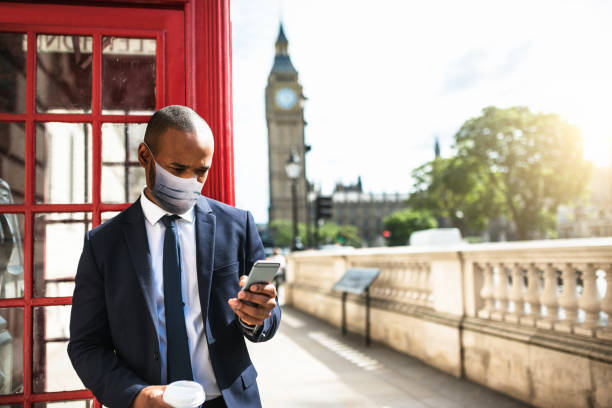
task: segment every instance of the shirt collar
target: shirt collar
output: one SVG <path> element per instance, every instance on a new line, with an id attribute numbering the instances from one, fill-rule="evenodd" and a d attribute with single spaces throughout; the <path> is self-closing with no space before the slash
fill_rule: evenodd
<path id="1" fill-rule="evenodd" d="M 144 215 L 147 220 L 151 225 L 155 225 L 163 216 L 168 215 L 173 215 L 169 212 L 160 207 L 156 204 L 149 200 L 143 190 L 140 196 L 140 201 L 141 205 Z M 189 210 L 182 214 L 177 214 L 183 220 L 190 223 L 194 222 L 194 207 L 191 207 Z"/>

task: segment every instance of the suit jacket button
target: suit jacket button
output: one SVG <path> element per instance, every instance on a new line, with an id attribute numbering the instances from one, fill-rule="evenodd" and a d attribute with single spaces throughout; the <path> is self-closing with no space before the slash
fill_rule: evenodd
<path id="1" fill-rule="evenodd" d="M 156 350 L 154 353 L 154 358 L 156 361 L 159 360 L 159 354 Z"/>

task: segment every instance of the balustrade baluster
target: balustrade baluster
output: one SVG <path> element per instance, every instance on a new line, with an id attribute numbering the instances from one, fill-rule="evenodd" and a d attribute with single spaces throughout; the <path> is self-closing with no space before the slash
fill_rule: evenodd
<path id="1" fill-rule="evenodd" d="M 489 319 L 491 316 L 491 314 L 494 310 L 494 295 L 493 293 L 494 289 L 493 282 L 494 266 L 491 264 L 486 264 L 484 268 L 478 264 L 473 265 L 476 273 L 484 273 L 484 282 L 481 290 L 480 295 L 484 302 L 484 306 L 478 313 L 479 318 Z"/>
<path id="2" fill-rule="evenodd" d="M 396 273 L 397 274 L 396 279 L 396 284 L 398 288 L 398 292 L 397 297 L 399 301 L 403 301 L 405 297 L 406 293 L 406 286 L 405 282 L 406 276 L 406 270 L 404 265 L 399 265 L 398 269 Z"/>
<path id="3" fill-rule="evenodd" d="M 508 299 L 512 301 L 514 305 L 514 309 L 512 313 L 506 316 L 506 321 L 513 323 L 518 323 L 520 319 L 524 314 L 523 289 L 523 271 L 522 267 L 519 263 L 515 263 L 512 267 L 511 271 L 512 279 L 512 284 L 510 292 Z"/>
<path id="4" fill-rule="evenodd" d="M 390 273 L 388 269 L 384 264 L 382 267 L 382 271 L 381 273 L 383 277 L 383 286 L 384 290 L 383 295 L 388 298 L 389 297 L 391 293 L 390 283 Z"/>
<path id="5" fill-rule="evenodd" d="M 402 263 L 394 263 L 394 276 L 395 296 L 395 300 L 402 301 L 404 296 L 404 290 L 403 277 L 404 271 Z"/>
<path id="6" fill-rule="evenodd" d="M 411 289 L 409 299 L 412 304 L 419 297 L 418 281 L 421 267 L 419 263 L 413 263 L 411 270 L 410 285 Z"/>
<path id="7" fill-rule="evenodd" d="M 389 285 L 389 296 L 390 298 L 394 298 L 396 297 L 398 292 L 396 276 L 395 275 L 396 271 L 393 263 L 389 263 L 391 264 L 387 264 L 388 273 Z"/>
<path id="8" fill-rule="evenodd" d="M 612 340 L 612 265 L 606 265 L 604 269 L 605 271 L 606 287 L 606 291 L 603 298 L 601 302 L 601 308 L 608 316 L 608 322 L 607 326 L 597 332 L 597 336 L 605 339 Z"/>
<path id="9" fill-rule="evenodd" d="M 564 308 L 565 315 L 565 319 L 555 324 L 553 329 L 560 331 L 571 333 L 577 321 L 578 301 L 576 291 L 576 279 L 577 275 L 576 270 L 573 264 L 567 262 L 562 271 L 562 277 L 563 287 L 561 295 L 559 298 L 559 305 Z"/>
<path id="10" fill-rule="evenodd" d="M 548 264 L 545 269 L 544 274 L 544 285 L 541 296 L 540 301 L 546 308 L 546 315 L 543 319 L 536 321 L 536 326 L 540 328 L 551 329 L 558 320 L 558 311 L 557 288 L 557 268 L 552 264 Z"/>
<path id="11" fill-rule="evenodd" d="M 499 263 L 497 269 L 497 275 L 498 279 L 495 287 L 494 294 L 494 299 L 498 301 L 498 308 L 491 314 L 491 318 L 497 320 L 504 320 L 504 318 L 508 312 L 508 277 L 506 268 L 503 263 Z"/>
<path id="12" fill-rule="evenodd" d="M 540 296 L 540 285 L 539 272 L 537 266 L 534 264 L 530 264 L 527 271 L 527 288 L 524 294 L 524 300 L 530 307 L 530 311 L 528 315 L 524 316 L 519 320 L 522 325 L 534 326 L 539 318 L 541 317 Z"/>
<path id="13" fill-rule="evenodd" d="M 430 292 L 430 268 L 428 264 L 421 264 L 420 283 L 420 295 L 418 300 L 420 305 L 427 305 Z"/>
<path id="14" fill-rule="evenodd" d="M 583 270 L 582 278 L 583 284 L 583 290 L 578 302 L 578 306 L 586 313 L 585 321 L 574 328 L 574 333 L 589 336 L 594 336 L 598 327 L 600 326 L 599 320 L 599 316 L 601 308 L 601 300 L 596 286 L 597 276 L 597 268 L 592 264 L 587 264 Z"/>

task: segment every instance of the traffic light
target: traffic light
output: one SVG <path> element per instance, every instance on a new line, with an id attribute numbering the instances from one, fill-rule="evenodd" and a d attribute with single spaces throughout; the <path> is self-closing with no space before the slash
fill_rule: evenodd
<path id="1" fill-rule="evenodd" d="M 332 218 L 333 201 L 331 196 L 318 196 L 316 200 L 316 220 L 324 219 L 328 219 Z"/>

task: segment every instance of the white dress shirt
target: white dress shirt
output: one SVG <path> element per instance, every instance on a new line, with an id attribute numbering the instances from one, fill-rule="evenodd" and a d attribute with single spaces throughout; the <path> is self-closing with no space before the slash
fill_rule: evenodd
<path id="1" fill-rule="evenodd" d="M 193 207 L 176 220 L 181 250 L 181 288 L 183 301 L 185 305 L 184 310 L 186 328 L 193 376 L 194 380 L 203 386 L 207 400 L 215 398 L 221 395 L 214 373 L 210 359 L 201 308 L 198 287 L 196 257 L 195 213 Z M 145 223 L 151 257 L 151 264 L 153 272 L 154 294 L 157 313 L 157 331 L 160 344 L 161 376 L 162 385 L 167 383 L 167 341 L 165 319 L 163 276 L 163 253 L 164 237 L 166 228 L 160 220 L 165 215 L 170 213 L 164 210 L 148 199 L 143 191 L 140 197 L 141 206 L 146 220 Z"/>

